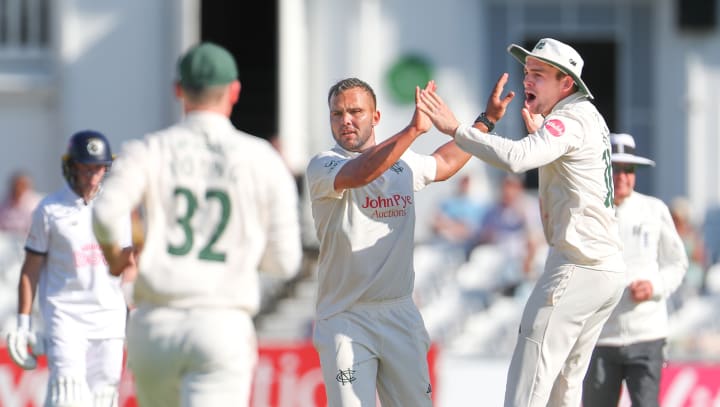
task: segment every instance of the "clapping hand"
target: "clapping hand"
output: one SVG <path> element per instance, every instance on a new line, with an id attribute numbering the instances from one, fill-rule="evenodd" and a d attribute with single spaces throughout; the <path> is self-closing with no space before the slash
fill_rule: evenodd
<path id="1" fill-rule="evenodd" d="M 426 84 L 425 88 L 421 90 L 419 86 L 416 86 L 415 95 L 416 109 L 413 118 L 413 122 L 415 127 L 422 133 L 427 132 L 431 128 L 433 124 L 430 117 L 422 111 L 419 107 L 419 103 L 421 103 L 421 92 L 434 92 L 436 89 L 436 83 L 432 80 Z"/>
<path id="2" fill-rule="evenodd" d="M 449 135 L 453 135 L 459 124 L 453 113 L 438 94 L 435 92 L 436 88 L 434 81 L 430 81 L 425 89 L 421 90 L 416 98 L 416 108 L 426 114 L 432 122 L 433 125 L 441 132 Z"/>
<path id="3" fill-rule="evenodd" d="M 488 99 L 485 111 L 486 115 L 493 123 L 497 123 L 502 118 L 506 112 L 507 107 L 516 94 L 512 91 L 509 91 L 505 96 L 501 98 L 502 93 L 509 77 L 508 73 L 503 73 L 498 80 L 493 90 Z"/>

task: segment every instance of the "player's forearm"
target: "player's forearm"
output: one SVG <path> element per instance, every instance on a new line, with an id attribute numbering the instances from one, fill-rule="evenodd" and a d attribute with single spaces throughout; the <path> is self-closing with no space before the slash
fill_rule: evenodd
<path id="1" fill-rule="evenodd" d="M 399 160 L 415 139 L 423 133 L 413 126 L 408 126 L 400 132 L 388 139 L 364 151 L 361 155 L 350 161 L 341 169 L 336 178 L 336 190 L 359 187 L 366 185 L 376 179 L 391 167 L 395 163 Z"/>
<path id="2" fill-rule="evenodd" d="M 662 280 L 663 289 L 661 292 L 665 298 L 669 297 L 681 284 L 689 267 L 689 261 L 684 246 L 683 242 L 676 230 L 668 209 L 661 214 L 661 230 L 657 258 L 660 279 Z"/>
<path id="3" fill-rule="evenodd" d="M 435 181 L 443 181 L 449 178 L 455 174 L 468 162 L 472 155 L 462 150 L 453 140 L 443 145 L 436 150 L 432 155 L 436 158 L 437 166 Z"/>
<path id="4" fill-rule="evenodd" d="M 490 143 L 492 137 L 498 137 L 487 134 L 475 128 L 461 125 L 457 129 L 454 135 L 455 141 L 460 148 L 487 163 L 501 169 L 508 171 L 512 171 L 512 163 L 507 157 L 507 152 L 512 149 L 510 145 L 504 145 L 511 141 L 506 139 L 496 143 Z"/>
<path id="5" fill-rule="evenodd" d="M 120 248 L 117 244 L 111 243 L 100 243 L 101 249 L 108 265 L 109 271 L 111 275 L 115 276 L 119 276 L 122 272 L 126 265 L 121 263 L 122 252 Z"/>
<path id="6" fill-rule="evenodd" d="M 118 275 L 122 274 L 123 276 L 127 274 L 136 274 L 137 270 L 136 269 L 137 265 L 136 262 L 135 251 L 133 247 L 128 247 L 121 250 L 121 260 L 120 269 Z"/>
<path id="7" fill-rule="evenodd" d="M 18 313 L 23 314 L 30 314 L 32 310 L 32 306 L 40 274 L 45 261 L 45 256 L 27 251 L 25 260 L 21 269 L 20 277 L 18 285 Z"/>
<path id="8" fill-rule="evenodd" d="M 298 199 L 294 183 L 290 177 L 280 176 L 275 182 L 275 195 L 268 209 L 268 240 L 265 251 L 261 260 L 260 269 L 265 272 L 285 278 L 292 278 L 299 270 L 302 257 L 302 248 L 298 207 Z"/>
<path id="9" fill-rule="evenodd" d="M 553 161 L 562 155 L 562 151 L 544 143 L 540 137 L 528 136 L 520 140 L 513 140 L 491 134 L 485 133 L 474 127 L 460 125 L 455 134 L 455 140 L 459 147 L 465 151 L 496 167 L 515 173 L 520 173 L 532 169 L 540 167 Z"/>
<path id="10" fill-rule="evenodd" d="M 28 315 L 31 313 L 35 292 L 35 288 L 37 283 L 32 281 L 29 275 L 23 273 L 20 278 L 18 290 L 18 314 L 24 314 Z"/>

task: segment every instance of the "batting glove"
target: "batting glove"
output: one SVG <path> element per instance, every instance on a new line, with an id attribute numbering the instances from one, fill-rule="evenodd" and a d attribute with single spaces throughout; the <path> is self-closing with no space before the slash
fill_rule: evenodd
<path id="1" fill-rule="evenodd" d="M 18 314 L 18 325 L 17 329 L 9 333 L 7 337 L 7 346 L 9 354 L 14 363 L 25 370 L 30 370 L 37 367 L 37 356 L 44 354 L 44 342 L 43 338 L 35 333 L 30 331 L 30 326 L 29 315 L 23 314 Z"/>

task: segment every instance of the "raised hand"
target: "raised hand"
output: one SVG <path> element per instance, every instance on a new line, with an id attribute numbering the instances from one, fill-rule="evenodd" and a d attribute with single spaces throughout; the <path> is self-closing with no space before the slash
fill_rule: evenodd
<path id="1" fill-rule="evenodd" d="M 413 116 L 412 123 L 419 131 L 423 133 L 428 131 L 432 126 L 433 124 L 429 116 L 419 109 L 418 105 L 420 101 L 420 96 L 422 91 L 433 91 L 437 88 L 435 82 L 431 80 L 427 83 L 425 87 L 421 92 L 420 86 L 416 86 L 415 95 L 416 110 Z"/>
<path id="2" fill-rule="evenodd" d="M 416 108 L 426 114 L 430 119 L 435 127 L 441 132 L 449 135 L 453 135 L 459 124 L 453 113 L 436 92 L 436 86 L 434 81 L 430 81 L 425 89 L 421 90 L 416 98 Z"/>
<path id="3" fill-rule="evenodd" d="M 509 91 L 505 96 L 501 98 L 502 93 L 509 77 L 508 73 L 503 73 L 498 80 L 491 94 L 488 99 L 485 111 L 487 117 L 496 124 L 504 115 L 507 107 L 516 94 L 512 91 Z"/>

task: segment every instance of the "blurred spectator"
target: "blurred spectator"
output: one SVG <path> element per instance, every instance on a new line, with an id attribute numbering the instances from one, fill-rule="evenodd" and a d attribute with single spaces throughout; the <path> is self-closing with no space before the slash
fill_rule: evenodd
<path id="1" fill-rule="evenodd" d="M 457 189 L 455 194 L 442 201 L 439 206 L 432 221 L 432 229 L 434 236 L 434 243 L 446 244 L 465 250 L 469 239 L 477 232 L 480 222 L 485 211 L 485 207 L 480 200 L 473 196 L 472 191 L 472 177 L 469 175 L 462 175 L 457 182 Z"/>
<path id="2" fill-rule="evenodd" d="M 530 196 L 524 188 L 523 179 L 515 174 L 508 173 L 503 177 L 497 202 L 485 213 L 478 231 L 470 240 L 470 246 L 471 252 L 477 245 L 495 245 L 506 257 L 499 275 L 501 293 L 511 296 L 515 295 L 517 288 L 528 281 L 534 281 L 537 275 L 535 268 L 538 251 L 546 246 L 543 234 L 538 201 Z"/>
<path id="3" fill-rule="evenodd" d="M 0 206 L 0 231 L 3 231 L 17 234 L 24 238 L 28 233 L 31 222 L 32 212 L 43 197 L 33 189 L 33 181 L 29 174 L 22 171 L 17 171 L 10 177 L 8 185 L 8 190 L 5 198 Z"/>
<path id="4" fill-rule="evenodd" d="M 705 244 L 706 264 L 710 267 L 711 265 L 720 264 L 720 204 L 715 204 L 706 209 L 702 226 L 703 238 Z M 706 274 L 706 281 L 709 276 L 709 268 Z"/>
<path id="5" fill-rule="evenodd" d="M 701 234 L 693 222 L 690 203 L 688 199 L 684 197 L 677 197 L 672 200 L 670 210 L 672 218 L 679 235 L 683 241 L 689 260 L 689 267 L 682 288 L 683 294 L 688 295 L 694 295 L 704 292 L 705 286 L 705 274 L 707 267 L 707 259 L 705 245 L 703 238 Z"/>

